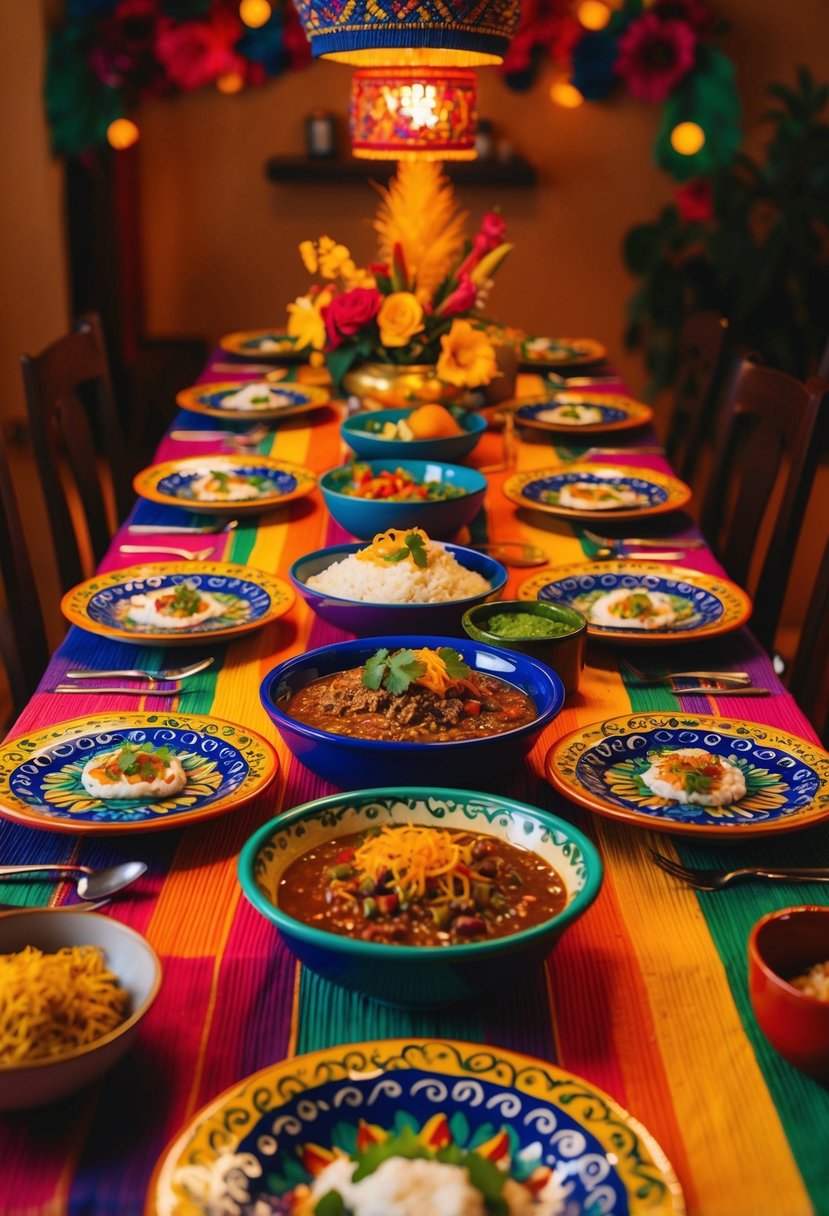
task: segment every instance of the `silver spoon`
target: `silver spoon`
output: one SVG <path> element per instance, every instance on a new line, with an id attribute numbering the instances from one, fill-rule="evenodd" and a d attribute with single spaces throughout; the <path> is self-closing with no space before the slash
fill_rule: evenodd
<path id="1" fill-rule="evenodd" d="M 182 548 L 163 544 L 145 545 L 120 544 L 118 548 L 124 553 L 137 554 L 155 553 L 180 557 L 186 561 L 203 561 L 215 552 L 215 546 L 208 547 L 197 551 L 192 551 Z"/>
<path id="2" fill-rule="evenodd" d="M 547 553 L 538 546 L 528 542 L 507 540 L 485 544 L 472 544 L 467 547 L 477 551 L 489 554 L 507 565 L 519 568 L 548 564 L 550 559 Z"/>
<path id="3" fill-rule="evenodd" d="M 76 887 L 78 896 L 83 900 L 95 900 L 106 899 L 135 881 L 148 870 L 145 862 L 133 861 L 97 870 L 78 865 L 36 865 L 0 866 L 0 876 L 4 877 L 35 874 L 56 875 L 53 881 L 59 881 L 64 875 L 81 874 Z"/>
<path id="4" fill-rule="evenodd" d="M 600 561 L 611 559 L 629 559 L 660 560 L 673 561 L 682 559 L 686 556 L 685 551 L 635 551 L 627 550 L 622 554 L 617 548 L 600 547 L 591 556 L 591 560 Z"/>

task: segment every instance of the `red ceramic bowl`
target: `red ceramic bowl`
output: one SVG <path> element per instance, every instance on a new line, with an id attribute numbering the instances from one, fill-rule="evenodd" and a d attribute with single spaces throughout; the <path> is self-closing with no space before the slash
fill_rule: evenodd
<path id="1" fill-rule="evenodd" d="M 829 959 L 829 906 L 801 906 L 787 908 L 770 914 L 759 920 L 751 930 L 748 946 L 749 990 L 752 1004 L 758 1023 L 772 1045 L 789 1063 L 818 1080 L 829 1083 L 829 1001 L 821 1001 L 800 991 L 791 984 L 791 979 L 803 974 L 816 964 Z"/>

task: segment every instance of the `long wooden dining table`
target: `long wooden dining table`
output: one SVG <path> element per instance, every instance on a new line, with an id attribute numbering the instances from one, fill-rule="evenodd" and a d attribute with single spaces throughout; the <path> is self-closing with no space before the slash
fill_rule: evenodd
<path id="1" fill-rule="evenodd" d="M 691 865 L 808 864 L 829 856 L 827 827 L 724 845 L 654 834 L 582 811 L 555 795 L 544 776 L 544 758 L 553 741 L 578 726 L 630 712 L 706 713 L 763 723 L 814 741 L 814 732 L 748 630 L 683 648 L 681 666 L 742 668 L 771 693 L 765 698 L 681 696 L 666 686 L 643 686 L 621 671 L 616 650 L 591 644 L 581 685 L 523 763 L 492 790 L 563 815 L 591 836 L 602 857 L 606 872 L 599 898 L 523 985 L 470 1008 L 414 1013 L 395 1010 L 342 990 L 303 968 L 287 952 L 274 929 L 244 898 L 235 875 L 239 849 L 256 828 L 280 812 L 333 791 L 288 753 L 260 704 L 259 683 L 280 660 L 346 636 L 317 619 L 299 597 L 288 617 L 217 649 L 214 664 L 167 698 L 51 692 L 69 667 L 153 667 L 203 654 L 202 649 L 172 652 L 111 641 L 71 627 L 12 735 L 94 713 L 155 708 L 213 715 L 252 727 L 274 743 L 280 760 L 279 781 L 250 805 L 182 830 L 103 836 L 42 832 L 0 818 L 0 857 L 5 862 L 78 862 L 97 867 L 137 857 L 150 867 L 139 883 L 115 897 L 102 912 L 144 933 L 163 961 L 163 986 L 131 1052 L 95 1087 L 43 1110 L 0 1116 L 0 1216 L 139 1216 L 151 1173 L 169 1140 L 200 1107 L 234 1082 L 278 1059 L 341 1043 L 414 1035 L 494 1044 L 555 1062 L 609 1093 L 653 1134 L 677 1172 L 689 1212 L 713 1216 L 790 1216 L 829 1211 L 829 1092 L 783 1062 L 766 1041 L 752 1015 L 746 980 L 746 943 L 751 926 L 763 913 L 789 905 L 826 902 L 826 886 L 754 882 L 715 892 L 697 892 L 654 867 L 649 844 Z M 214 557 L 286 575 L 292 562 L 313 549 L 351 539 L 331 520 L 318 492 L 216 537 L 158 537 L 195 550 L 215 543 Z M 588 559 L 580 529 L 548 515 L 519 511 L 503 496 L 504 472 L 490 474 L 485 510 L 471 527 L 476 541 L 522 538 L 545 548 L 553 568 Z M 322 472 L 345 458 L 339 427 L 345 405 L 335 403 L 279 424 L 257 449 Z M 0 886 L 4 904 L 40 906 L 72 901 L 73 886 L 7 881 Z M 515 450 L 518 470 L 550 466 L 572 455 L 544 435 L 521 433 Z M 225 450 L 221 443 L 187 442 L 167 434 L 158 449 L 158 461 Z M 671 471 L 661 455 L 630 452 L 594 457 L 607 463 Z M 468 462 L 480 467 L 499 463 L 502 438 L 488 431 Z M 185 513 L 139 500 L 131 522 L 160 523 Z M 682 564 L 709 573 L 723 573 L 707 549 L 689 549 Z M 120 530 L 100 569 L 134 565 L 119 547 L 132 536 Z M 183 411 L 172 424 L 177 431 L 222 425 Z M 511 569 L 505 595 L 510 596 L 532 571 Z M 538 390 L 537 376 L 520 377 L 519 395 Z M 689 518 L 672 518 L 669 530 L 693 529 Z M 228 380 L 207 366 L 203 381 Z M 612 445 L 642 444 L 641 435 Z"/>

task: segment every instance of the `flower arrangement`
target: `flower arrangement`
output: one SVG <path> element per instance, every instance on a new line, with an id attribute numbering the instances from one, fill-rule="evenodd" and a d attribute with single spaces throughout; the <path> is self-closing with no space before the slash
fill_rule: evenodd
<path id="1" fill-rule="evenodd" d="M 288 331 L 299 347 L 323 353 L 334 382 L 339 385 L 353 363 L 366 360 L 395 364 L 435 364 L 438 379 L 451 385 L 471 389 L 488 383 L 497 373 L 495 351 L 478 318 L 488 298 L 493 276 L 513 246 L 504 240 L 506 224 L 498 212 L 488 212 L 472 242 L 464 239 L 465 214 L 460 214 L 450 185 L 434 162 L 402 162 L 388 189 L 378 188 L 384 198 L 374 225 L 379 237 L 380 261 L 358 268 L 348 248 L 327 236 L 301 242 L 300 254 L 307 270 L 323 279 L 288 307 Z"/>

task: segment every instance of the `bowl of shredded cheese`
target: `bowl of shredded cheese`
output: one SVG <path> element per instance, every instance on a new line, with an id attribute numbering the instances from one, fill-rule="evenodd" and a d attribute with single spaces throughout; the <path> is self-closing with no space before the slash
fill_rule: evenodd
<path id="1" fill-rule="evenodd" d="M 124 1054 L 134 1040 L 141 1021 L 155 999 L 161 980 L 161 963 L 150 945 L 139 933 L 107 916 L 66 909 L 17 910 L 0 915 L 0 1111 L 23 1110 L 59 1100 L 98 1079 Z"/>

